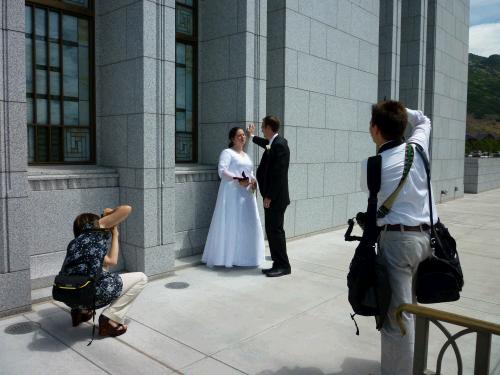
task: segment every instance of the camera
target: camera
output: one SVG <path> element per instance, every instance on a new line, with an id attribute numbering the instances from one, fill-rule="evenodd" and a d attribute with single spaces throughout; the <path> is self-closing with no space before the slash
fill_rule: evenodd
<path id="1" fill-rule="evenodd" d="M 355 217 L 348 220 L 348 227 L 344 236 L 345 241 L 360 241 L 362 237 L 358 236 L 355 236 L 351 235 L 353 229 L 355 224 L 357 223 L 361 228 L 363 231 L 365 228 L 366 219 L 367 213 L 365 212 L 358 212 Z"/>
<path id="2" fill-rule="evenodd" d="M 356 215 L 355 219 L 358 225 L 364 230 L 365 228 L 365 226 L 367 214 L 366 212 L 358 212 Z"/>

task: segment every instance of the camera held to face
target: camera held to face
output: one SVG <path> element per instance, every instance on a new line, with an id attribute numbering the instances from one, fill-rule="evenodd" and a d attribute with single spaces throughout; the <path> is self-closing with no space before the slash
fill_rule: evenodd
<path id="1" fill-rule="evenodd" d="M 345 241 L 360 241 L 362 237 L 358 236 L 355 236 L 351 235 L 353 229 L 355 224 L 357 223 L 364 232 L 365 226 L 367 213 L 365 212 L 358 212 L 355 217 L 348 220 L 348 227 L 344 236 Z"/>

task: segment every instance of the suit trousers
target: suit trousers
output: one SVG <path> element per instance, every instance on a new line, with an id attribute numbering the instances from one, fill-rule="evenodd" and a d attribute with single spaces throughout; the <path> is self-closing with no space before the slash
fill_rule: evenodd
<path id="1" fill-rule="evenodd" d="M 120 324 L 124 324 L 126 315 L 132 304 L 132 303 L 143 289 L 147 282 L 147 276 L 141 272 L 133 272 L 129 273 L 120 274 L 123 284 L 121 295 L 108 306 L 101 314 Z"/>
<path id="2" fill-rule="evenodd" d="M 290 265 L 287 253 L 284 225 L 284 217 L 286 206 L 283 208 L 272 208 L 264 209 L 265 215 L 265 225 L 266 233 L 270 249 L 271 257 L 273 261 L 273 267 L 284 269 L 290 268 Z"/>
<path id="3" fill-rule="evenodd" d="M 431 255 L 430 240 L 429 232 L 414 232 L 382 231 L 379 239 L 380 253 L 387 268 L 392 295 L 387 318 L 381 330 L 381 375 L 411 375 L 413 371 L 413 362 L 415 327 L 413 314 L 403 313 L 402 317 L 406 330 L 406 335 L 402 336 L 396 320 L 395 312 L 398 306 L 404 303 L 416 303 L 415 287 L 414 283 L 418 265 Z"/>

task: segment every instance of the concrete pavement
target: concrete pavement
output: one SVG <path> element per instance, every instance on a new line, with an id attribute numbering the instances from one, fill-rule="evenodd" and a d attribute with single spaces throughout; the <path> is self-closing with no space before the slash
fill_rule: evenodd
<path id="1" fill-rule="evenodd" d="M 274 279 L 264 277 L 258 268 L 211 269 L 201 266 L 180 269 L 172 277 L 151 281 L 130 310 L 128 333 L 118 338 L 97 338 L 91 346 L 87 346 L 91 331 L 89 323 L 73 329 L 67 308 L 57 303 L 47 302 L 34 305 L 33 311 L 0 320 L 0 374 L 197 374 L 321 375 L 350 374 L 354 375 L 379 374 L 380 340 L 373 319 L 359 317 L 360 336 L 355 336 L 355 328 L 349 315 L 351 310 L 347 300 L 346 274 L 355 244 L 343 242 L 344 229 L 290 241 L 289 250 L 293 275 Z M 500 324 L 500 251 L 498 244 L 500 229 L 500 189 L 438 205 L 438 213 L 457 240 L 465 276 L 465 288 L 459 301 L 434 307 L 486 320 Z M 468 335 L 458 340 L 464 360 L 464 374 L 472 374 L 475 343 L 475 337 Z M 431 330 L 429 368 L 433 367 L 444 338 L 435 329 Z M 500 338 L 494 336 L 491 359 L 491 374 L 500 374 Z M 456 374 L 456 360 L 450 351 L 445 357 L 444 374 Z"/>

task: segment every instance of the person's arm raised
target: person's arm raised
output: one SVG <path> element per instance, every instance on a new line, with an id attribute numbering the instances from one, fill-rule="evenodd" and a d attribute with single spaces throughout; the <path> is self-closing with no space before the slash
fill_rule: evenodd
<path id="1" fill-rule="evenodd" d="M 409 143 L 416 143 L 420 145 L 425 151 L 429 156 L 429 144 L 431 129 L 431 122 L 429 118 L 423 114 L 423 112 L 419 110 L 412 110 L 407 108 L 408 122 L 413 128 L 412 134 L 407 141 Z"/>
<path id="2" fill-rule="evenodd" d="M 255 124 L 251 123 L 247 126 L 246 133 L 247 131 L 247 136 L 252 139 L 252 142 L 263 148 L 264 148 L 270 143 L 267 139 L 260 137 L 254 135 L 255 128 Z"/>
<path id="3" fill-rule="evenodd" d="M 113 227 L 111 231 L 112 235 L 111 246 L 108 252 L 104 257 L 103 266 L 106 267 L 110 266 L 114 266 L 118 263 L 119 243 L 118 237 L 119 237 L 117 226 Z"/>
<path id="4" fill-rule="evenodd" d="M 101 228 L 108 228 L 106 229 L 112 228 L 119 224 L 127 218 L 132 211 L 132 207 L 128 205 L 122 205 L 113 209 L 107 208 L 104 209 L 103 216 L 99 220 L 99 224 Z"/>

